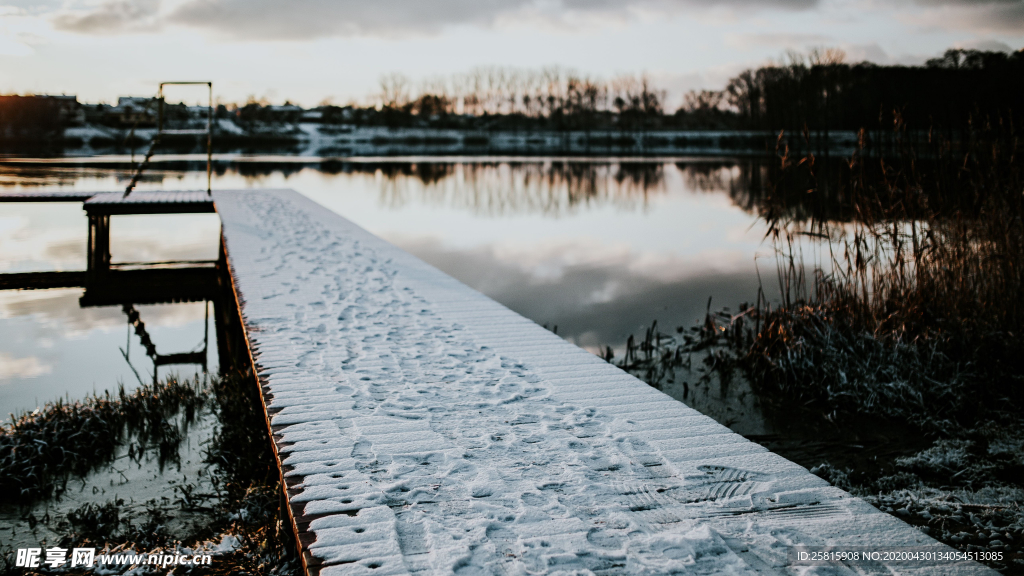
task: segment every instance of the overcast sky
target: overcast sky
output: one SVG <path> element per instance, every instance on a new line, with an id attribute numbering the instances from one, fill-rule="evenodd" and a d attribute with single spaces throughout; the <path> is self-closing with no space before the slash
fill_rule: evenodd
<path id="1" fill-rule="evenodd" d="M 529 68 L 557 65 L 596 77 L 645 72 L 677 98 L 688 88 L 720 88 L 733 73 L 778 58 L 788 50 L 806 51 L 816 47 L 841 47 L 851 60 L 884 63 L 920 63 L 954 46 L 1017 51 L 1024 46 L 1024 0 L 439 0 L 0 0 L 0 93 L 74 93 L 83 101 L 112 101 L 119 95 L 152 95 L 161 80 L 214 80 L 215 95 L 224 102 L 242 102 L 249 96 L 314 105 L 328 98 L 337 103 L 363 102 L 378 89 L 380 76 L 397 71 L 417 80 L 464 72 L 474 67 L 493 65 Z"/>

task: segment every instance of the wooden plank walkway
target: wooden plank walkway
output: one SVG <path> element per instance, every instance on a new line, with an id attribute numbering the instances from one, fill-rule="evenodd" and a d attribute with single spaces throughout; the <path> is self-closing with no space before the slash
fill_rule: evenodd
<path id="1" fill-rule="evenodd" d="M 94 196 L 96 192 L 68 191 L 29 191 L 27 192 L 0 192 L 0 202 L 83 202 Z"/>
<path id="2" fill-rule="evenodd" d="M 292 191 L 253 190 L 242 192 L 214 192 L 233 280 L 287 489 L 287 497 L 308 573 L 326 576 L 414 574 L 788 574 L 797 572 L 789 556 L 793 546 L 928 546 L 937 551 L 951 551 L 914 528 L 849 495 L 493 301 Z M 872 561 L 802 569 L 806 573 L 992 574 L 979 564 L 944 562 L 906 565 Z"/>
<path id="3" fill-rule="evenodd" d="M 86 213 L 100 215 L 194 213 L 214 213 L 213 200 L 206 191 L 134 191 L 127 197 L 121 192 L 43 191 L 29 191 L 27 192 L 0 192 L 0 203 L 13 202 L 83 202 Z"/>
<path id="4" fill-rule="evenodd" d="M 213 199 L 204 191 L 135 191 L 125 198 L 122 192 L 95 194 L 83 203 L 86 212 L 91 215 L 157 214 L 210 213 L 214 212 Z"/>

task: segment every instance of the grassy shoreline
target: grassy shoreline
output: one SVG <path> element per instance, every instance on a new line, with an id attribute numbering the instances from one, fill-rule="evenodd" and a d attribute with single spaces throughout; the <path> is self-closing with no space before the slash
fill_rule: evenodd
<path id="1" fill-rule="evenodd" d="M 180 381 L 174 378 L 127 393 L 91 397 L 75 404 L 52 403 L 32 413 L 21 415 L 0 430 L 0 485 L 5 487 L 3 504 L 9 511 L 17 509 L 25 529 L 42 534 L 42 546 L 89 547 L 109 551 L 163 552 L 207 550 L 217 556 L 212 566 L 193 567 L 189 574 L 229 574 L 242 570 L 250 574 L 294 574 L 299 568 L 281 502 L 281 488 L 268 437 L 251 431 L 266 429 L 257 388 L 250 375 L 233 374 L 207 380 Z M 86 485 L 93 474 L 116 460 L 161 476 L 166 483 L 160 494 L 145 502 L 128 501 L 112 490 L 108 499 L 93 499 L 73 508 L 60 504 L 70 482 Z M 199 478 L 183 476 L 177 448 L 187 441 L 202 444 Z M 0 555 L 0 574 L 18 574 L 12 550 L 4 549 Z M 205 422 L 210 422 L 205 436 L 193 432 Z"/>

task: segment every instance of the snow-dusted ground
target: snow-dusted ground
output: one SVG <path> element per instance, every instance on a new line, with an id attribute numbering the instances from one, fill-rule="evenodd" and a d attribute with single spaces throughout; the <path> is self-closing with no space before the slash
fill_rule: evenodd
<path id="1" fill-rule="evenodd" d="M 289 499 L 310 568 L 323 575 L 432 573 L 439 574 L 670 574 L 877 573 L 958 574 L 989 572 L 978 564 L 945 562 L 915 565 L 862 562 L 831 566 L 792 566 L 787 555 L 793 546 L 927 546 L 950 551 L 917 530 L 847 494 L 522 317 L 292 191 L 214 192 L 247 330 L 289 486 Z"/>

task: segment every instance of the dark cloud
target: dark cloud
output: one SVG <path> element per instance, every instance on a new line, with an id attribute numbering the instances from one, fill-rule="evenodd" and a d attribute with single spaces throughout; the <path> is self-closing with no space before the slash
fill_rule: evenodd
<path id="1" fill-rule="evenodd" d="M 160 0 L 113 0 L 90 10 L 76 11 L 57 15 L 53 20 L 56 29 L 89 34 L 104 34 L 118 32 L 149 31 L 157 25 L 155 20 L 160 6 Z"/>
<path id="2" fill-rule="evenodd" d="M 195 0 L 182 6 L 169 17 L 174 22 L 200 28 L 208 28 L 237 37 L 252 38 L 300 39 L 338 35 L 372 34 L 385 36 L 413 31 L 432 32 L 446 25 L 491 21 L 497 15 L 517 10 L 531 4 L 531 0 L 445 0 L 434 2 L 395 0 L 368 2 L 360 0 L 299 0 L 288 2 L 273 0 Z"/>
<path id="3" fill-rule="evenodd" d="M 719 0 L 712 2 L 705 0 L 563 0 L 562 5 L 567 8 L 582 10 L 613 10 L 635 6 L 666 9 L 679 8 L 706 7 L 728 7 L 751 8 L 786 9 L 803 10 L 815 7 L 821 2 L 817 0 Z"/>
<path id="4" fill-rule="evenodd" d="M 986 30 L 1012 32 L 1024 32 L 1024 1 L 1020 2 L 991 4 L 979 10 L 974 13 L 972 19 L 977 26 Z"/>
<path id="5" fill-rule="evenodd" d="M 915 3 L 924 6 L 956 6 L 973 7 L 997 5 L 1008 5 L 1021 4 L 1021 0 L 915 0 Z"/>
<path id="6" fill-rule="evenodd" d="M 996 40 L 986 39 L 988 40 L 982 40 L 963 43 L 963 47 L 966 48 L 994 52 L 1002 52 L 1009 53 L 1015 51 L 1015 48 L 1003 42 Z"/>
<path id="7" fill-rule="evenodd" d="M 189 0 L 168 14 L 159 14 L 160 0 L 112 0 L 97 7 L 74 9 L 59 14 L 53 19 L 56 28 L 85 33 L 111 33 L 149 30 L 167 22 L 208 30 L 240 39 L 307 39 L 320 37 L 362 35 L 387 36 L 435 33 L 446 26 L 465 24 L 489 25 L 502 16 L 526 15 L 568 22 L 576 15 L 584 13 L 626 17 L 635 9 L 672 13 L 677 11 L 721 7 L 743 11 L 784 10 L 808 10 L 819 6 L 820 0 L 588 0 L 440 0 L 433 2 L 418 0 L 290 0 Z M 903 0 L 914 4 L 928 12 L 935 11 L 933 23 L 941 27 L 968 29 L 978 32 L 1024 32 L 1024 0 Z M 55 1 L 0 0 L 2 4 L 38 11 L 40 5 L 53 6 Z M 798 40 L 765 34 L 760 43 L 791 43 Z M 956 11 L 954 18 L 942 16 L 948 10 Z"/>
<path id="8" fill-rule="evenodd" d="M 983 32 L 1006 32 L 1017 33 L 1024 32 L 1024 0 L 914 0 L 917 5 L 929 7 L 961 9 L 962 18 L 950 19 L 946 25 L 951 28 L 960 28 Z"/>
<path id="9" fill-rule="evenodd" d="M 671 10 L 679 8 L 707 7 L 709 3 L 698 0 L 565 0 L 554 4 L 532 0 L 445 0 L 430 2 L 419 0 L 382 0 L 375 2 L 356 0 L 296 0 L 289 2 L 270 0 L 194 0 L 179 8 L 171 17 L 174 22 L 191 26 L 216 30 L 236 37 L 294 39 L 340 35 L 387 35 L 415 32 L 427 33 L 435 32 L 444 26 L 470 23 L 489 24 L 502 15 L 532 12 L 558 17 L 568 12 L 623 13 L 632 8 Z M 734 7 L 804 9 L 817 5 L 819 0 L 720 0 L 717 5 Z"/>

